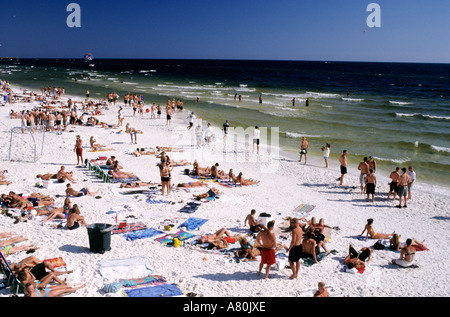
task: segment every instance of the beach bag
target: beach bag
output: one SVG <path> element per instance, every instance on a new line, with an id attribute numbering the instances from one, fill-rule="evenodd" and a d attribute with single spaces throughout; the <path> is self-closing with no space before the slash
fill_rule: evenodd
<path id="1" fill-rule="evenodd" d="M 122 288 L 122 284 L 117 282 L 118 283 L 111 283 L 104 286 L 104 291 L 107 293 L 117 293 Z"/>
<path id="2" fill-rule="evenodd" d="M 184 171 L 184 175 L 189 175 L 190 174 L 190 170 L 189 169 L 185 169 Z"/>
<path id="3" fill-rule="evenodd" d="M 373 246 L 374 249 L 377 250 L 384 250 L 386 248 L 381 241 L 382 240 L 378 240 Z"/>

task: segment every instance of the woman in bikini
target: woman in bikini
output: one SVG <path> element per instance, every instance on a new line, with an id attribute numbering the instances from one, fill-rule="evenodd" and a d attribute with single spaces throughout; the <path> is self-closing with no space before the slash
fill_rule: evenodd
<path id="1" fill-rule="evenodd" d="M 162 189 L 162 194 L 163 196 L 166 188 L 167 195 L 169 195 L 171 190 L 171 173 L 173 169 L 174 168 L 170 166 L 169 163 L 163 162 L 165 163 L 163 163 L 159 165 L 160 169 L 160 173 Z"/>
<path id="2" fill-rule="evenodd" d="M 69 211 L 72 207 L 70 199 L 67 197 L 64 202 L 64 206 L 61 208 L 57 208 L 50 211 L 48 215 L 47 219 L 43 220 L 43 222 L 48 222 L 56 218 L 59 219 L 67 219 Z M 41 215 L 39 212 L 38 213 L 38 215 Z"/>
<path id="3" fill-rule="evenodd" d="M 365 240 L 367 240 L 369 235 L 371 239 L 388 239 L 392 238 L 395 233 L 394 231 L 392 234 L 388 234 L 376 233 L 373 228 L 372 226 L 373 222 L 373 219 L 368 219 L 363 231 L 360 235 L 361 236 L 363 235 L 366 230 L 367 232 Z"/>
<path id="4" fill-rule="evenodd" d="M 75 204 L 69 212 L 69 215 L 67 219 L 67 228 L 70 230 L 74 230 L 80 227 L 80 224 L 84 226 L 88 226 L 83 216 L 82 216 L 77 204 Z"/>

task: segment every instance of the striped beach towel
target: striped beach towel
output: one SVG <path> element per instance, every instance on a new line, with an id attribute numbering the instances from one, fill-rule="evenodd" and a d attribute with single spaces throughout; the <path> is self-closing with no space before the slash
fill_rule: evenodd
<path id="1" fill-rule="evenodd" d="M 166 284 L 166 279 L 160 275 L 149 275 L 147 276 L 142 278 L 130 279 L 119 279 L 118 283 L 121 283 L 123 287 L 133 288 L 152 285 L 157 285 Z"/>
<path id="2" fill-rule="evenodd" d="M 304 204 L 301 205 L 294 209 L 294 212 L 297 213 L 304 215 L 306 215 L 310 213 L 315 207 L 314 205 Z"/>
<path id="3" fill-rule="evenodd" d="M 119 225 L 117 225 L 113 226 L 112 234 L 119 234 L 137 231 L 147 229 L 147 226 L 144 224 L 140 222 L 139 223 L 135 223 L 127 224 L 125 227 L 119 228 Z"/>

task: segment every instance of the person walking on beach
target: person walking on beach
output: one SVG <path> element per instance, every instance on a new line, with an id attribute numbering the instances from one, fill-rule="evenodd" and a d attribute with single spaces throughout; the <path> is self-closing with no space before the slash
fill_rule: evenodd
<path id="1" fill-rule="evenodd" d="M 346 150 L 344 150 L 342 155 L 341 155 L 339 159 L 340 165 L 341 175 L 340 180 L 340 184 L 342 187 L 344 180 L 344 175 L 347 174 L 347 155 L 348 151 Z"/>
<path id="2" fill-rule="evenodd" d="M 374 197 L 376 185 L 376 177 L 374 173 L 373 169 L 369 169 L 369 173 L 368 174 L 365 178 L 366 187 L 367 201 L 369 201 L 369 196 L 371 193 L 372 197 L 372 202 L 374 202 Z"/>
<path id="3" fill-rule="evenodd" d="M 414 170 L 413 171 L 413 166 L 409 166 L 408 169 L 409 182 L 408 183 L 408 200 L 411 200 L 412 196 L 412 188 L 414 183 L 416 179 L 416 174 Z"/>
<path id="4" fill-rule="evenodd" d="M 261 106 L 263 102 L 263 98 L 262 95 L 260 95 L 259 100 L 259 102 L 260 106 Z"/>
<path id="5" fill-rule="evenodd" d="M 228 120 L 225 120 L 227 121 L 223 124 L 224 138 L 226 138 L 228 134 L 228 129 L 230 126 Z"/>
<path id="6" fill-rule="evenodd" d="M 295 218 L 290 220 L 290 228 L 292 229 L 291 234 L 292 236 L 291 243 L 288 250 L 289 255 L 288 260 L 293 274 L 289 279 L 298 279 L 298 274 L 300 267 L 300 260 L 302 253 L 302 241 L 303 231 L 300 226 L 297 218 Z"/>
<path id="7" fill-rule="evenodd" d="M 275 253 L 276 241 L 276 237 L 272 231 L 275 223 L 275 221 L 270 221 L 264 229 L 257 234 L 256 240 L 261 246 L 261 261 L 259 266 L 259 270 L 257 274 L 259 277 L 265 264 L 266 266 L 265 275 L 265 279 L 269 279 L 269 273 L 272 265 L 276 263 Z"/>
<path id="8" fill-rule="evenodd" d="M 323 156 L 325 163 L 325 167 L 328 168 L 328 160 L 330 153 L 330 144 L 327 143 L 325 147 L 322 147 Z"/>
<path id="9" fill-rule="evenodd" d="M 369 156 L 369 158 L 367 162 L 369 166 L 370 169 L 373 169 L 374 173 L 376 172 L 377 165 L 375 160 L 374 160 L 372 156 Z"/>
<path id="10" fill-rule="evenodd" d="M 167 126 L 170 126 L 171 122 L 172 110 L 172 108 L 169 104 L 166 109 L 166 116 L 167 122 Z"/>
<path id="11" fill-rule="evenodd" d="M 307 150 L 309 146 L 309 144 L 307 140 L 306 141 L 306 137 L 302 137 L 301 149 L 300 153 L 300 157 L 299 162 L 303 161 L 302 160 L 303 154 L 305 157 L 305 166 L 307 163 Z"/>
<path id="12" fill-rule="evenodd" d="M 258 126 L 255 126 L 255 128 L 253 134 L 253 153 L 255 150 L 255 144 L 257 148 L 257 154 L 259 154 L 260 136 L 260 131 Z"/>
<path id="13" fill-rule="evenodd" d="M 77 134 L 74 150 L 76 154 L 77 158 L 77 165 L 82 165 L 84 161 L 83 158 L 83 150 L 82 146 L 83 142 L 80 136 L 78 135 Z"/>
<path id="14" fill-rule="evenodd" d="M 360 182 L 361 194 L 364 194 L 366 185 L 365 187 L 366 181 L 365 183 L 365 178 L 369 173 L 369 164 L 366 162 L 368 161 L 367 157 L 364 157 L 363 162 L 362 162 L 358 165 L 358 169 L 360 172 Z"/>
<path id="15" fill-rule="evenodd" d="M 188 131 L 192 128 L 194 124 L 194 120 L 196 119 L 196 115 L 195 117 L 194 112 L 190 112 L 192 113 L 188 116 L 189 122 Z"/>
<path id="16" fill-rule="evenodd" d="M 123 124 L 124 116 L 123 109 L 124 108 L 120 107 L 118 113 L 118 126 L 122 126 Z"/>
<path id="17" fill-rule="evenodd" d="M 388 194 L 387 199 L 388 201 L 392 192 L 393 194 L 393 200 L 395 201 L 398 189 L 398 183 L 400 176 L 400 172 L 399 174 L 400 168 L 401 167 L 396 167 L 395 171 L 391 172 L 389 177 L 390 177 L 391 180 L 389 193 Z"/>
<path id="18" fill-rule="evenodd" d="M 399 205 L 397 205 L 397 208 L 402 208 L 402 199 L 404 199 L 404 208 L 408 207 L 407 206 L 408 188 L 409 181 L 410 179 L 408 174 L 406 168 L 402 168 L 403 173 L 400 177 L 398 183 L 398 185 Z"/>

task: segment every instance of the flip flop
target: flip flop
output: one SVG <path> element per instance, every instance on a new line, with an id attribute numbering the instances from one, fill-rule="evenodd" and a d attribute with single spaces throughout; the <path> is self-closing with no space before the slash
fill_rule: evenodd
<path id="1" fill-rule="evenodd" d="M 94 197 L 97 199 L 101 199 L 103 197 L 99 196 Z"/>

